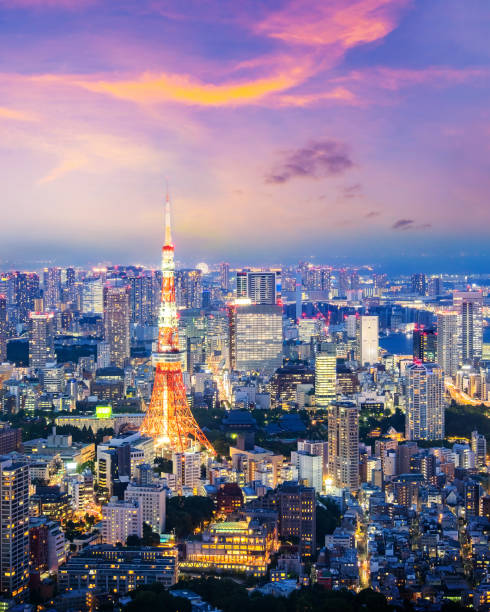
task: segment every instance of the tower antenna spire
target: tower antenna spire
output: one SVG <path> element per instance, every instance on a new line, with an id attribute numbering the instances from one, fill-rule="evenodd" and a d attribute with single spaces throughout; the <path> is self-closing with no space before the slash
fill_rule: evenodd
<path id="1" fill-rule="evenodd" d="M 165 213 L 165 245 L 172 245 L 171 226 L 171 212 L 169 192 L 168 186 L 168 182 L 166 180 L 166 190 Z"/>

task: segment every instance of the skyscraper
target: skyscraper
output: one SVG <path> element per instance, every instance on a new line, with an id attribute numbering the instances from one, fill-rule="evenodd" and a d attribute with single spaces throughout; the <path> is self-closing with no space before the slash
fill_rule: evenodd
<path id="1" fill-rule="evenodd" d="M 422 273 L 416 273 L 411 276 L 411 293 L 419 295 L 426 295 L 427 289 L 426 276 Z"/>
<path id="2" fill-rule="evenodd" d="M 84 313 L 89 313 L 102 314 L 104 310 L 104 299 L 102 278 L 98 277 L 93 278 L 88 278 L 84 279 L 82 287 L 82 309 Z"/>
<path id="3" fill-rule="evenodd" d="M 444 438 L 444 427 L 445 407 L 443 373 L 442 368 L 436 364 L 416 362 L 407 367 L 407 392 L 408 398 L 406 416 L 406 437 L 410 440 L 426 439 L 431 440 L 438 440 Z"/>
<path id="4" fill-rule="evenodd" d="M 299 552 L 302 557 L 311 557 L 315 555 L 316 551 L 316 497 L 315 488 L 303 486 L 295 482 L 286 482 L 278 487 L 275 494 L 279 516 L 279 531 L 281 536 L 288 538 L 292 537 L 298 540 L 299 544 Z"/>
<path id="5" fill-rule="evenodd" d="M 487 446 L 486 439 L 484 435 L 479 433 L 475 430 L 476 431 L 472 431 L 471 438 L 471 448 L 475 455 L 475 460 L 477 467 L 482 468 L 486 466 L 486 462 Z"/>
<path id="6" fill-rule="evenodd" d="M 315 404 L 318 409 L 326 409 L 331 401 L 335 400 L 336 394 L 336 366 L 337 362 L 336 355 L 336 347 L 334 343 L 320 343 L 320 349 L 315 358 Z"/>
<path id="7" fill-rule="evenodd" d="M 201 270 L 195 269 L 180 269 L 175 272 L 175 286 L 177 307 L 182 308 L 202 308 L 202 275 Z"/>
<path id="8" fill-rule="evenodd" d="M 39 297 L 39 276 L 35 273 L 27 273 L 15 272 L 15 303 L 17 307 L 18 322 L 23 323 L 28 322 L 29 312 L 34 308 L 34 300 Z"/>
<path id="9" fill-rule="evenodd" d="M 226 262 L 222 262 L 219 269 L 220 275 L 219 277 L 221 289 L 225 292 L 229 292 L 229 273 L 230 265 Z"/>
<path id="10" fill-rule="evenodd" d="M 43 280 L 44 290 L 44 301 L 45 309 L 56 309 L 61 300 L 61 269 L 57 267 L 44 268 L 44 276 Z"/>
<path id="11" fill-rule="evenodd" d="M 468 363 L 473 364 L 481 358 L 482 354 L 483 332 L 483 319 L 482 315 L 483 303 L 483 296 L 481 291 L 467 291 L 465 292 L 455 291 L 453 295 L 453 304 L 457 309 L 461 317 L 461 333 L 462 359 L 463 363 Z"/>
<path id="12" fill-rule="evenodd" d="M 374 364 L 378 362 L 379 344 L 378 316 L 361 315 L 357 320 L 357 358 L 362 365 L 367 364 Z"/>
<path id="13" fill-rule="evenodd" d="M 0 295 L 0 363 L 6 360 L 7 352 L 8 323 L 7 318 L 7 300 L 5 295 Z"/>
<path id="14" fill-rule="evenodd" d="M 281 275 L 279 271 L 256 272 L 246 271 L 237 272 L 237 297 L 245 297 L 250 299 L 253 304 L 275 305 L 281 297 Z"/>
<path id="15" fill-rule="evenodd" d="M 228 307 L 229 319 L 229 344 L 231 369 L 242 371 L 259 371 L 271 373 L 281 365 L 282 361 L 283 336 L 282 329 L 282 310 L 281 306 L 271 305 L 250 304 L 248 305 L 235 304 Z"/>
<path id="16" fill-rule="evenodd" d="M 419 327 L 415 327 L 413 334 L 413 355 L 414 359 L 424 362 L 428 362 L 432 363 L 436 361 L 437 345 L 437 332 L 433 329 L 426 329 Z"/>
<path id="17" fill-rule="evenodd" d="M 54 342 L 54 329 L 53 322 L 54 318 L 53 313 L 47 313 L 31 312 L 29 315 L 29 366 L 33 368 L 41 368 L 45 367 L 46 363 L 55 359 Z"/>
<path id="18" fill-rule="evenodd" d="M 354 491 L 359 488 L 359 409 L 353 402 L 341 401 L 332 403 L 328 409 L 328 472 L 335 486 L 341 488 L 347 488 Z"/>
<path id="19" fill-rule="evenodd" d="M 454 309 L 449 311 L 440 311 L 437 315 L 437 356 L 436 360 L 443 370 L 444 374 L 451 377 L 455 376 L 460 366 L 462 357 L 461 334 L 461 316 L 459 312 Z"/>
<path id="20" fill-rule="evenodd" d="M 123 368 L 126 364 L 130 357 L 130 325 L 129 302 L 129 288 L 107 285 L 104 289 L 104 320 L 105 340 L 109 343 L 111 364 Z"/>
<path id="21" fill-rule="evenodd" d="M 0 591 L 3 595 L 20 601 L 24 600 L 28 588 L 29 570 L 29 467 L 25 464 L 13 463 L 11 459 L 3 457 L 0 461 L 0 508 L 2 520 L 0 522 Z"/>
<path id="22" fill-rule="evenodd" d="M 153 277 L 148 275 L 140 274 L 139 275 L 128 278 L 130 289 L 130 309 L 131 323 L 137 325 L 151 325 L 153 321 L 152 307 Z"/>

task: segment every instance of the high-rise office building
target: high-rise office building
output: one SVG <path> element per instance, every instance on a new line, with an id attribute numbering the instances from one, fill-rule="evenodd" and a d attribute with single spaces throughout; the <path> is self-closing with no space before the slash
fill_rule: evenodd
<path id="1" fill-rule="evenodd" d="M 246 305 L 234 304 L 229 307 L 229 344 L 231 369 L 242 371 L 253 371 L 272 372 L 278 368 L 282 362 L 283 335 L 282 326 L 282 307 L 274 305 L 268 305 L 250 304 Z"/>
<path id="2" fill-rule="evenodd" d="M 332 343 L 320 343 L 320 349 L 315 358 L 315 404 L 318 409 L 326 409 L 331 401 L 335 400 L 336 394 L 336 366 L 337 362 L 336 355 L 336 346 Z"/>
<path id="3" fill-rule="evenodd" d="M 180 269 L 175 272 L 175 282 L 176 302 L 178 308 L 202 308 L 202 275 L 201 270 L 195 269 Z"/>
<path id="4" fill-rule="evenodd" d="M 61 300 L 61 269 L 57 267 L 44 268 L 43 287 L 44 285 L 44 304 L 46 309 L 56 309 Z"/>
<path id="5" fill-rule="evenodd" d="M 411 293 L 419 295 L 426 295 L 427 289 L 426 276 L 422 273 L 416 273 L 411 276 Z"/>
<path id="6" fill-rule="evenodd" d="M 141 274 L 140 275 L 131 277 L 128 280 L 130 288 L 130 309 L 131 323 L 137 325 L 151 325 L 154 320 L 152 309 L 153 277 Z"/>
<path id="7" fill-rule="evenodd" d="M 229 274 L 230 266 L 228 262 L 224 262 L 220 264 L 219 272 L 220 288 L 225 292 L 229 292 Z"/>
<path id="8" fill-rule="evenodd" d="M 253 304 L 270 305 L 276 305 L 281 296 L 281 275 L 280 271 L 257 272 L 245 271 L 237 272 L 237 298 L 249 298 Z"/>
<path id="9" fill-rule="evenodd" d="M 75 288 L 76 282 L 76 273 L 74 268 L 70 267 L 65 269 L 65 275 L 66 276 L 65 283 L 65 300 L 69 303 L 74 303 L 76 300 L 76 292 Z"/>
<path id="10" fill-rule="evenodd" d="M 453 377 L 456 375 L 462 360 L 461 331 L 461 314 L 456 310 L 440 311 L 437 315 L 437 352 L 436 361 L 441 367 L 445 375 Z"/>
<path id="11" fill-rule="evenodd" d="M 109 503 L 102 507 L 102 538 L 104 544 L 116 545 L 119 541 L 119 543 L 125 544 L 129 535 L 135 535 L 141 538 L 143 534 L 142 531 L 143 524 L 142 509 L 137 501 L 120 500 L 116 497 L 112 497 Z"/>
<path id="12" fill-rule="evenodd" d="M 13 463 L 11 459 L 3 457 L 0 461 L 0 510 L 2 519 L 0 523 L 0 591 L 2 595 L 13 598 L 20 601 L 24 600 L 28 587 L 29 569 L 29 468 L 27 464 Z"/>
<path id="13" fill-rule="evenodd" d="M 104 298 L 103 293 L 104 289 L 102 279 L 103 278 L 97 277 L 95 278 L 90 278 L 84 279 L 82 287 L 82 312 L 87 313 L 102 314 L 104 310 Z"/>
<path id="14" fill-rule="evenodd" d="M 6 361 L 7 351 L 8 326 L 7 313 L 7 300 L 5 295 L 0 295 L 0 363 Z"/>
<path id="15" fill-rule="evenodd" d="M 461 356 L 464 364 L 468 363 L 473 364 L 481 358 L 482 354 L 483 332 L 483 318 L 482 314 L 483 304 L 483 296 L 481 291 L 455 291 L 453 295 L 453 304 L 461 315 L 461 342 L 462 352 Z"/>
<path id="16" fill-rule="evenodd" d="M 476 431 L 472 431 L 471 438 L 471 448 L 475 455 L 475 460 L 477 467 L 482 468 L 486 467 L 486 462 L 487 446 L 486 439 L 484 435 L 479 433 L 475 430 Z"/>
<path id="17" fill-rule="evenodd" d="M 357 358 L 362 365 L 369 364 L 375 364 L 378 362 L 379 344 L 378 316 L 363 315 L 357 318 L 357 328 L 356 332 L 357 340 Z"/>
<path id="18" fill-rule="evenodd" d="M 279 517 L 279 532 L 282 537 L 294 537 L 299 543 L 299 552 L 302 557 L 311 557 L 315 555 L 316 551 L 316 493 L 314 488 L 300 485 L 295 482 L 286 482 L 278 487 L 274 495 L 277 501 L 277 506 Z"/>
<path id="19" fill-rule="evenodd" d="M 45 367 L 47 362 L 55 360 L 54 341 L 54 317 L 53 313 L 47 313 L 31 312 L 29 316 L 29 366 L 35 368 L 41 368 Z"/>
<path id="20" fill-rule="evenodd" d="M 34 300 L 39 297 L 39 276 L 35 273 L 27 273 L 15 272 L 14 276 L 15 282 L 15 302 L 17 309 L 17 322 L 22 323 L 28 323 L 29 313 L 34 307 Z"/>
<path id="21" fill-rule="evenodd" d="M 431 329 L 416 327 L 413 333 L 413 354 L 414 360 L 419 360 L 419 361 L 432 363 L 436 362 L 437 346 L 437 333 L 435 329 Z"/>
<path id="22" fill-rule="evenodd" d="M 354 403 L 345 401 L 331 403 L 328 410 L 328 472 L 335 486 L 339 488 L 346 488 L 355 492 L 359 487 L 359 409 Z"/>
<path id="23" fill-rule="evenodd" d="M 430 297 L 436 297 L 442 294 L 443 290 L 442 282 L 440 277 L 434 276 L 436 277 L 431 277 L 428 283 L 428 293 Z"/>
<path id="24" fill-rule="evenodd" d="M 130 324 L 129 301 L 129 288 L 107 285 L 104 289 L 104 321 L 105 339 L 108 343 L 110 348 L 110 355 L 111 363 L 118 367 L 124 367 L 130 357 Z"/>
<path id="25" fill-rule="evenodd" d="M 337 279 L 338 295 L 344 298 L 347 294 L 347 291 L 350 289 L 349 274 L 347 270 L 342 268 L 338 270 L 337 275 Z"/>
<path id="26" fill-rule="evenodd" d="M 444 439 L 444 427 L 445 407 L 443 373 L 442 368 L 436 364 L 416 362 L 407 367 L 407 392 L 408 398 L 406 416 L 406 437 L 410 440 L 426 439 L 431 440 Z"/>

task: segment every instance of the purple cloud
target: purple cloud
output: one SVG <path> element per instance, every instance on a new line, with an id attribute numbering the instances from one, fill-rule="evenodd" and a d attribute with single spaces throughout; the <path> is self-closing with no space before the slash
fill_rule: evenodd
<path id="1" fill-rule="evenodd" d="M 354 166 L 347 147 L 344 143 L 328 140 L 324 141 L 312 141 L 305 147 L 292 151 L 284 152 L 283 161 L 271 172 L 265 178 L 266 183 L 282 184 L 294 178 L 300 177 L 313 178 L 323 178 L 342 174 Z"/>
<path id="2" fill-rule="evenodd" d="M 429 223 L 419 224 L 415 224 L 415 221 L 412 219 L 399 219 L 392 225 L 392 229 L 397 230 L 405 231 L 410 230 L 416 230 L 427 229 L 433 226 Z"/>

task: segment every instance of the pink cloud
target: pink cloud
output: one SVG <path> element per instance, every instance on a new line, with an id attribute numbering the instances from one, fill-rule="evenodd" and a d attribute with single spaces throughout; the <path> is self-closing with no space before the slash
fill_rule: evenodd
<path id="1" fill-rule="evenodd" d="M 327 1 L 295 0 L 282 10 L 271 14 L 254 28 L 257 32 L 290 43 L 309 46 L 338 45 L 345 49 L 361 43 L 372 42 L 381 39 L 396 27 L 400 10 L 409 4 L 409 0 L 337 0 Z"/>
<path id="2" fill-rule="evenodd" d="M 15 109 L 4 107 L 0 107 L 0 119 L 28 122 L 36 121 L 37 119 L 36 115 L 33 113 L 25 111 L 20 111 Z"/>

